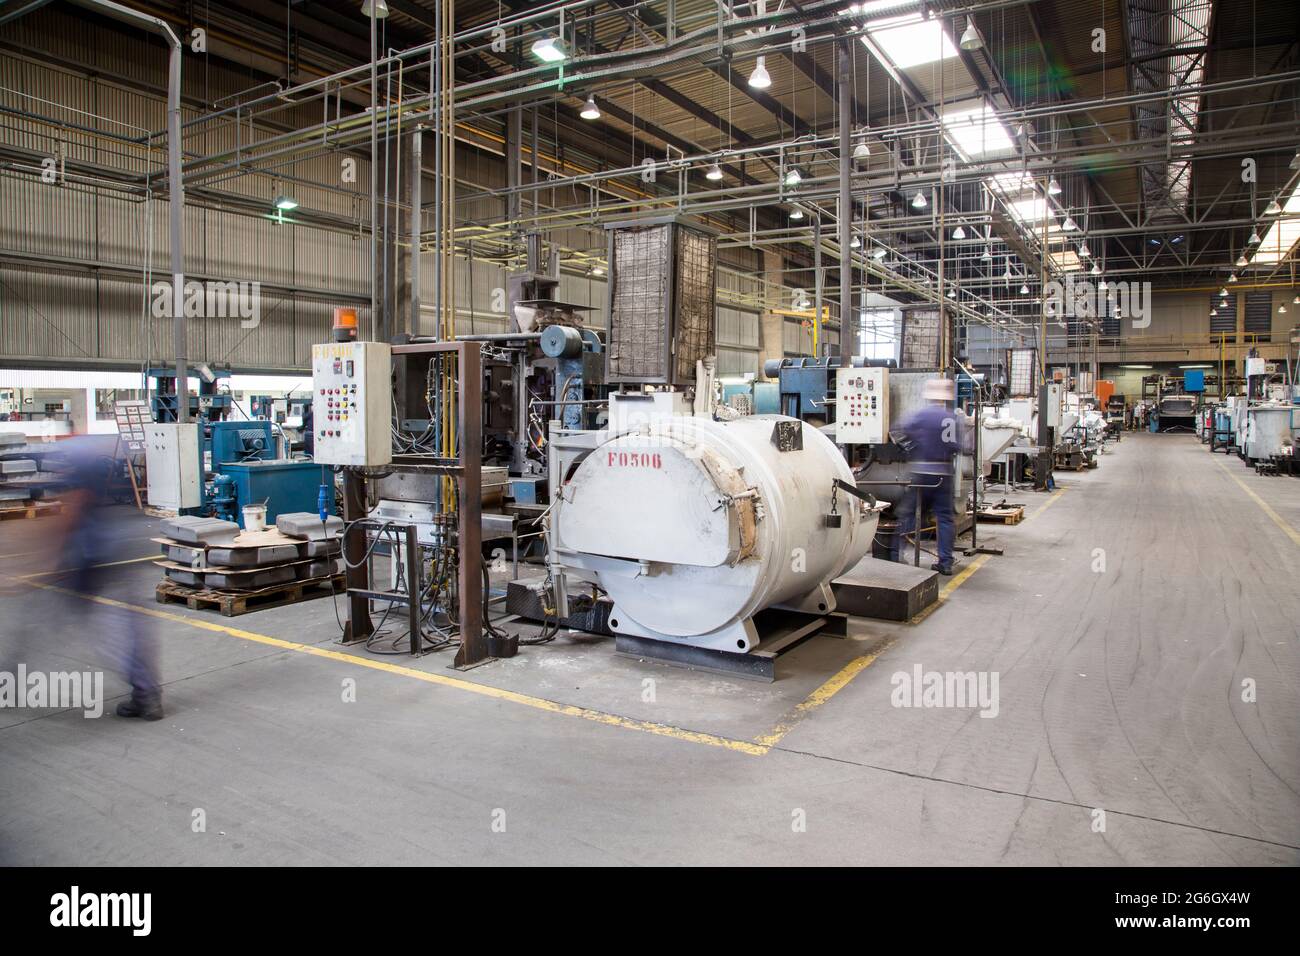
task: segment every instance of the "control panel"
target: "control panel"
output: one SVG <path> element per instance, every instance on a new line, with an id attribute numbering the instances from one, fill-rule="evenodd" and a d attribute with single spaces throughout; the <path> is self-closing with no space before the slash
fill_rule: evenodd
<path id="1" fill-rule="evenodd" d="M 835 406 L 836 442 L 840 444 L 881 444 L 886 441 L 889 421 L 888 400 L 889 396 L 888 369 L 883 367 L 861 368 L 837 368 Z"/>
<path id="2" fill-rule="evenodd" d="M 312 355 L 314 460 L 323 464 L 361 466 L 381 466 L 391 463 L 391 420 L 392 414 L 391 347 L 384 343 L 356 341 L 313 345 Z"/>

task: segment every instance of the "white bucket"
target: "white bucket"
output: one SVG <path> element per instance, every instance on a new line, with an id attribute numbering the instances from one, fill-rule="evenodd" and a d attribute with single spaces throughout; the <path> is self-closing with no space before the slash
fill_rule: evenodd
<path id="1" fill-rule="evenodd" d="M 250 532 L 266 530 L 266 517 L 267 509 L 265 504 L 245 505 L 242 510 L 245 530 Z"/>

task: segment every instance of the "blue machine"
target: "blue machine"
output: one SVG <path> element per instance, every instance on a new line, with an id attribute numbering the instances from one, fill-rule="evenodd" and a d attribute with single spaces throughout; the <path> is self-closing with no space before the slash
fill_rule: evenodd
<path id="1" fill-rule="evenodd" d="M 1204 370 L 1196 369 L 1184 370 L 1184 384 L 1183 389 L 1185 393 L 1199 393 L 1204 392 L 1205 386 L 1205 375 Z"/>
<path id="2" fill-rule="evenodd" d="M 764 374 L 770 379 L 777 379 L 779 384 L 779 414 L 804 419 L 816 417 L 828 420 L 833 417 L 827 408 L 827 400 L 835 395 L 836 372 L 840 366 L 840 358 L 835 356 L 770 359 L 764 366 Z M 896 364 L 894 360 L 881 361 L 877 360 L 869 361 L 862 357 L 853 357 L 852 367 L 883 366 L 893 368 Z"/>
<path id="3" fill-rule="evenodd" d="M 219 421 L 210 423 L 205 430 L 210 453 L 210 471 L 221 471 L 220 465 L 230 462 L 241 462 L 256 459 L 264 460 L 275 457 L 275 442 L 272 422 L 263 420 L 243 421 Z"/>
<path id="4" fill-rule="evenodd" d="M 199 379 L 199 394 L 188 396 L 190 420 L 204 422 L 223 420 L 229 413 L 231 408 L 231 398 L 228 391 L 223 392 L 218 389 L 220 383 L 229 379 L 231 372 L 227 369 L 211 369 L 205 366 L 204 369 L 190 367 L 189 374 Z M 176 373 L 174 368 L 154 367 L 146 370 L 145 374 L 148 381 L 152 421 L 160 423 L 175 422 L 178 418 L 177 412 L 178 406 Z M 182 390 L 188 393 L 188 382 Z"/>
<path id="5" fill-rule="evenodd" d="M 250 504 L 267 503 L 266 521 L 272 524 L 280 513 L 316 512 L 323 507 L 326 514 L 332 513 L 333 501 L 319 502 L 321 466 L 311 461 L 278 459 L 280 460 L 253 460 L 220 465 L 221 472 L 214 481 L 214 485 L 230 486 L 233 490 L 234 514 L 229 517 L 243 525 L 242 506 Z"/>
<path id="6" fill-rule="evenodd" d="M 750 398 L 753 414 L 780 414 L 780 395 L 778 382 L 748 382 L 723 384 L 723 402 L 728 403 L 733 396 L 744 395 Z"/>

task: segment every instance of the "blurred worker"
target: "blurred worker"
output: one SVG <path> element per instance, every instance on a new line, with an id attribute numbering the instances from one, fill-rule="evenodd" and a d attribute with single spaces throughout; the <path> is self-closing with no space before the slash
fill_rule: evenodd
<path id="1" fill-rule="evenodd" d="M 114 464 L 112 440 L 106 448 L 99 436 L 81 435 L 59 442 L 58 451 L 65 464 L 66 489 L 59 494 L 64 507 L 60 516 L 64 534 L 60 549 L 62 556 L 60 568 L 72 574 L 59 583 L 83 595 L 94 595 L 104 588 L 104 568 L 98 566 L 112 559 L 109 549 L 114 538 L 111 518 L 103 509 Z M 157 661 L 157 641 L 142 614 L 69 596 L 71 612 L 100 617 L 95 631 L 107 639 L 109 656 L 132 685 L 131 698 L 117 706 L 117 716 L 157 720 L 163 716 Z"/>
<path id="2" fill-rule="evenodd" d="M 906 437 L 909 460 L 910 479 L 913 486 L 901 502 L 893 549 L 895 560 L 906 560 L 907 538 L 915 530 L 919 497 L 921 515 L 928 510 L 934 515 L 937 533 L 938 561 L 930 566 L 944 575 L 953 574 L 954 522 L 953 518 L 954 458 L 961 450 L 963 417 L 954 412 L 955 384 L 951 379 L 936 378 L 925 382 L 922 395 L 929 403 L 903 421 L 899 427 Z"/>

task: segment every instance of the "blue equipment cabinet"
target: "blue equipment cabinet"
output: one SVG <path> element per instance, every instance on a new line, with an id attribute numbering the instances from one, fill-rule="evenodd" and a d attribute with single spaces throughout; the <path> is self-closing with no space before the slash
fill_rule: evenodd
<path id="1" fill-rule="evenodd" d="M 272 525 L 279 513 L 316 512 L 318 507 L 318 490 L 321 483 L 321 465 L 310 461 L 283 460 L 257 460 L 221 464 L 221 472 L 234 481 L 235 519 L 243 526 L 242 508 L 246 505 L 267 502 L 267 522 Z M 332 511 L 332 501 L 326 507 Z"/>

